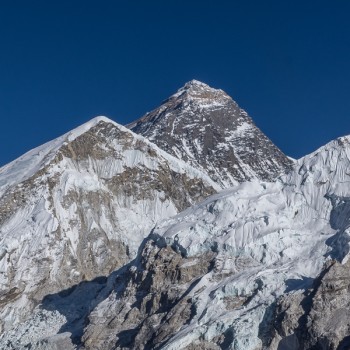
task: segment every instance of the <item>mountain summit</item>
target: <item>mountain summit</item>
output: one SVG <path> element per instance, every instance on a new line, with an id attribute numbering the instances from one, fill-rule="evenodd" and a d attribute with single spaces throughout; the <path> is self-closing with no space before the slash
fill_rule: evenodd
<path id="1" fill-rule="evenodd" d="M 204 83 L 197 80 L 192 80 L 188 82 L 173 95 L 170 97 L 181 96 L 185 98 L 196 100 L 200 103 L 206 103 L 204 101 L 215 100 L 218 104 L 220 100 L 231 99 L 223 90 L 219 89 L 215 89 Z"/>
<path id="2" fill-rule="evenodd" d="M 196 80 L 192 80 L 186 84 L 160 106 L 133 123 L 126 125 L 134 132 L 140 134 L 156 144 L 163 150 L 205 172 L 223 188 L 229 187 L 243 181 L 254 179 L 271 180 L 281 173 L 285 172 L 291 165 L 291 160 L 282 153 L 256 126 L 252 120 L 244 110 L 240 108 L 236 102 L 222 90 L 216 89 Z"/>
<path id="3" fill-rule="evenodd" d="M 350 289 L 350 137 L 343 137 L 333 141 L 311 154 L 292 162 L 256 127 L 250 117 L 224 92 L 193 79 L 159 107 L 126 128 L 105 117 L 97 117 L 60 137 L 31 151 L 0 169 L 0 349 L 9 350 L 125 350 L 153 349 L 172 350 L 224 350 L 350 349 Z"/>

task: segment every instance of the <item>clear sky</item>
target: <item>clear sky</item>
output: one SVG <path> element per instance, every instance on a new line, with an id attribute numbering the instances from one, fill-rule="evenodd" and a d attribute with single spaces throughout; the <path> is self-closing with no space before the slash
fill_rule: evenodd
<path id="1" fill-rule="evenodd" d="M 276 1 L 248 0 L 131 0 L 94 0 L 41 0 L 1 0 L 0 5 L 0 164 L 4 164 L 30 149 L 58 136 L 97 115 L 105 115 L 122 124 L 132 121 L 155 107 L 189 80 L 196 79 L 226 91 L 249 113 L 259 127 L 287 154 L 296 158 L 311 152 L 332 139 L 350 133 L 350 1 L 346 0 L 296 0 Z"/>

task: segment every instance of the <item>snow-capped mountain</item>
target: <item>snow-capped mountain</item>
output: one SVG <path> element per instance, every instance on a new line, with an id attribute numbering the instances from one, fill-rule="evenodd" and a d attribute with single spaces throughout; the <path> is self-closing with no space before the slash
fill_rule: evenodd
<path id="1" fill-rule="evenodd" d="M 0 322 L 0 331 L 7 330 L 26 318 L 45 295 L 65 289 L 83 281 L 106 275 L 129 262 L 136 255 L 139 245 L 158 221 L 175 214 L 215 192 L 218 186 L 204 174 L 181 161 L 169 155 L 142 137 L 104 117 L 98 117 L 61 137 L 29 152 L 15 161 L 0 169 Z"/>
<path id="2" fill-rule="evenodd" d="M 256 126 L 246 112 L 222 90 L 214 89 L 199 81 L 193 80 L 186 84 L 160 106 L 135 122 L 128 125 L 131 130 L 146 137 L 168 153 L 185 161 L 198 169 L 207 172 L 209 176 L 224 188 L 235 185 L 239 182 L 253 179 L 270 180 L 289 169 L 292 163 Z"/>
<path id="3" fill-rule="evenodd" d="M 295 162 L 285 156 L 269 141 L 230 97 L 220 90 L 215 90 L 200 82 L 192 81 L 167 100 L 162 106 L 129 126 L 137 134 L 104 117 L 99 117 L 56 139 L 29 152 L 0 170 L 0 348 L 10 350 L 47 350 L 172 349 L 197 350 L 232 349 L 237 350 L 348 349 L 350 341 L 348 309 L 350 302 L 349 284 L 350 198 L 350 136 L 337 139 Z"/>
<path id="4" fill-rule="evenodd" d="M 329 271 L 335 260 L 346 262 L 349 256 L 350 199 L 350 136 L 336 140 L 297 162 L 293 171 L 272 183 L 255 181 L 245 183 L 212 196 L 200 204 L 186 210 L 180 214 L 164 221 L 156 227 L 136 261 L 122 277 L 118 276 L 125 284 L 117 294 L 113 292 L 90 314 L 84 337 L 86 349 L 94 349 L 90 344 L 97 344 L 99 348 L 112 348 L 112 341 L 120 348 L 143 349 L 219 349 L 251 350 L 256 349 L 309 349 L 316 345 L 318 349 L 337 349 L 349 332 L 347 327 L 350 323 L 346 307 L 350 305 L 349 282 L 343 281 L 350 273 L 338 263 Z M 322 289 L 318 287 L 319 279 L 328 272 Z M 313 323 L 308 331 L 308 316 Z M 306 296 L 303 291 L 313 288 Z M 107 322 L 109 329 L 102 327 Z M 334 324 L 336 317 L 341 318 Z"/>

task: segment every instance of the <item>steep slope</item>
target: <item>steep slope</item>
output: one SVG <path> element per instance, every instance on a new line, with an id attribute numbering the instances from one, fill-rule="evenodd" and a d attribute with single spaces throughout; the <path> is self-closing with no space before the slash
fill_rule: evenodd
<path id="1" fill-rule="evenodd" d="M 140 349 L 233 349 L 238 350 L 279 349 L 307 349 L 316 344 L 324 344 L 323 349 L 328 349 L 327 344 L 347 344 L 349 334 L 346 323 L 340 327 L 327 328 L 338 316 L 346 320 L 347 294 L 347 269 L 332 267 L 332 258 L 345 263 L 349 256 L 349 245 L 350 151 L 350 137 L 344 137 L 332 142 L 310 155 L 298 161 L 293 171 L 282 177 L 276 183 L 258 182 L 245 183 L 210 197 L 202 203 L 158 225 L 145 244 L 138 257 L 130 268 L 118 275 L 118 281 L 124 281 L 90 313 L 89 322 L 83 338 L 86 349 Z M 310 294 L 315 303 L 298 306 L 308 288 L 317 288 Z M 337 295 L 337 305 L 335 309 L 328 303 Z M 282 303 L 279 298 L 283 295 L 293 300 Z M 318 275 L 324 280 L 322 288 L 318 288 Z M 299 328 L 302 321 L 310 317 L 312 324 L 305 321 L 303 328 Z M 290 313 L 295 319 L 285 316 L 291 306 Z"/>
<path id="2" fill-rule="evenodd" d="M 292 169 L 272 182 L 263 181 L 255 171 L 246 183 L 222 173 L 215 179 L 209 168 L 196 164 L 204 171 L 197 170 L 178 158 L 186 158 L 177 151 L 177 159 L 141 137 L 105 118 L 100 117 L 61 137 L 23 156 L 0 170 L 0 319 L 1 325 L 0 348 L 10 350 L 87 349 L 187 349 L 283 350 L 292 349 L 346 349 L 349 343 L 347 308 L 350 304 L 348 297 L 348 284 L 350 209 L 350 136 L 337 139 L 294 163 Z M 232 188 L 214 193 L 230 183 L 237 183 Z"/>
<path id="3" fill-rule="evenodd" d="M 55 140 L 29 152 L 0 170 L 0 331 L 6 331 L 27 318 L 45 295 L 65 289 L 83 281 L 106 275 L 129 262 L 134 257 L 143 239 L 158 221 L 175 214 L 215 192 L 218 187 L 206 175 L 164 152 L 142 137 L 104 117 L 98 117 Z"/>
<path id="4" fill-rule="evenodd" d="M 306 290 L 303 294 L 291 294 L 282 296 L 277 302 L 272 319 L 274 326 L 271 332 L 271 343 L 279 344 L 279 349 L 329 349 L 346 350 L 350 348 L 350 320 L 349 316 L 350 298 L 349 288 L 350 280 L 350 264 L 348 259 L 343 265 L 335 261 L 331 261 L 326 264 L 323 270 L 310 288 Z"/>
<path id="5" fill-rule="evenodd" d="M 146 137 L 167 152 L 208 173 L 223 189 L 250 179 L 271 180 L 289 168 L 292 162 L 257 128 L 250 117 L 224 91 L 214 89 L 205 84 L 198 81 L 192 80 L 167 100 L 158 108 L 128 126 L 131 130 Z"/>

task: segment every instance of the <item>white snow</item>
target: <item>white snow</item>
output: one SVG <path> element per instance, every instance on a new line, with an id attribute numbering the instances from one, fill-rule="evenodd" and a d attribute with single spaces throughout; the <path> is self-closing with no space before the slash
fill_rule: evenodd
<path id="1" fill-rule="evenodd" d="M 348 211 L 338 212 L 337 216 L 331 215 L 337 204 L 331 202 L 330 197 L 337 198 L 338 204 L 346 204 L 350 194 L 350 137 L 343 137 L 330 143 L 313 153 L 297 161 L 294 170 L 274 183 L 254 181 L 242 184 L 208 198 L 204 202 L 160 223 L 153 232 L 164 237 L 169 244 L 175 243 L 185 249 L 188 256 L 198 256 L 209 250 L 218 251 L 218 267 L 225 271 L 225 277 L 217 281 L 210 271 L 189 295 L 194 297 L 197 290 L 204 286 L 205 290 L 201 291 L 197 306 L 201 310 L 205 310 L 206 317 L 193 320 L 190 325 L 182 328 L 166 345 L 164 349 L 178 349 L 195 342 L 201 337 L 209 341 L 230 328 L 235 336 L 230 349 L 241 350 L 252 350 L 261 347 L 261 341 L 258 336 L 259 325 L 262 321 L 266 308 L 280 295 L 284 293 L 288 286 L 288 280 L 301 280 L 305 278 L 315 278 L 319 273 L 333 248 L 327 244 L 327 239 L 346 227 Z M 259 283 L 260 287 L 248 305 L 229 311 L 222 302 L 223 298 L 248 296 L 253 294 Z M 349 254 L 343 256 L 343 248 L 347 252 L 349 247 L 342 247 L 334 256 L 347 261 Z M 338 220 L 338 226 L 333 220 Z M 348 234 L 346 229 L 344 235 Z"/>
<path id="2" fill-rule="evenodd" d="M 100 257 L 95 259 L 97 266 L 104 266 L 105 252 L 112 241 L 122 242 L 129 247 L 130 259 L 134 257 L 141 242 L 158 221 L 177 214 L 178 210 L 171 198 L 167 199 L 163 191 L 154 189 L 149 198 L 140 199 L 133 194 L 113 193 L 105 182 L 122 173 L 127 168 L 145 171 L 152 176 L 153 172 L 162 174 L 163 169 L 169 169 L 175 173 L 184 174 L 190 178 L 199 178 L 208 186 L 218 187 L 209 177 L 180 160 L 169 155 L 142 137 L 104 117 L 97 117 L 85 124 L 48 143 L 33 150 L 0 169 L 0 195 L 25 191 L 25 202 L 19 204 L 1 226 L 0 235 L 0 293 L 6 293 L 13 288 L 21 288 L 21 296 L 0 311 L 0 316 L 6 331 L 27 318 L 33 305 L 33 301 L 28 301 L 25 296 L 35 291 L 42 281 L 49 280 L 54 284 L 62 273 L 63 267 L 67 268 L 67 278 L 72 285 L 80 281 L 80 272 L 71 266 L 71 259 L 76 259 L 81 245 L 87 235 L 101 233 L 88 247 Z M 117 139 L 106 140 L 106 145 L 100 146 L 113 150 L 112 155 L 102 159 L 86 159 L 80 162 L 66 157 L 53 161 L 59 149 L 101 122 L 111 124 L 128 136 L 128 148 Z M 30 188 L 23 182 L 44 169 L 45 170 Z M 140 143 L 145 150 L 136 149 Z M 95 197 L 95 203 L 90 199 Z"/>
<path id="3" fill-rule="evenodd" d="M 0 233 L 0 291 L 7 291 L 16 286 L 22 295 L 0 313 L 6 333 L 1 339 L 18 339 L 21 344 L 57 333 L 66 320 L 64 316 L 54 311 L 45 313 L 45 325 L 40 319 L 40 312 L 31 313 L 32 301 L 26 298 L 44 278 L 54 281 L 62 269 L 62 262 L 67 246 L 72 257 L 77 255 L 79 243 L 87 233 L 99 231 L 103 233 L 90 243 L 93 251 L 98 252 L 97 263 L 102 265 L 106 240 L 117 239 L 129 245 L 133 257 L 142 240 L 156 224 L 154 233 L 164 237 L 168 243 L 180 245 L 189 256 L 198 256 L 210 250 L 217 251 L 216 268 L 222 275 L 220 279 L 210 270 L 187 296 L 196 299 L 197 314 L 191 323 L 181 328 L 163 348 L 177 350 L 197 341 L 201 337 L 208 341 L 230 329 L 235 335 L 231 350 L 253 350 L 262 345 L 257 333 L 267 307 L 288 288 L 288 281 L 315 277 L 321 270 L 324 262 L 332 257 L 345 261 L 349 258 L 348 247 L 330 247 L 326 241 L 336 233 L 349 235 L 347 206 L 350 196 L 350 137 L 343 137 L 333 141 L 311 154 L 295 162 L 293 171 L 272 183 L 255 180 L 237 185 L 219 193 L 177 215 L 175 204 L 161 191 L 155 191 L 153 199 L 138 199 L 133 195 L 114 195 L 105 182 L 130 167 L 154 171 L 167 167 L 178 173 L 200 178 L 208 184 L 218 187 L 208 176 L 162 151 L 150 142 L 104 117 L 97 118 L 56 139 L 27 153 L 18 159 L 0 169 L 0 195 L 14 189 L 46 166 L 46 170 L 35 189 L 2 225 Z M 119 156 L 100 160 L 92 159 L 80 164 L 64 158 L 57 164 L 50 164 L 60 147 L 81 135 L 100 122 L 111 123 L 121 131 L 129 134 L 133 141 L 130 149 L 126 149 L 116 140 L 110 140 L 107 147 L 112 147 Z M 250 297 L 251 301 L 234 309 L 228 308 L 224 301 L 228 298 L 241 298 L 245 300 Z M 80 272 L 67 262 L 68 279 L 80 278 Z M 138 140 L 144 143 L 156 156 L 132 148 Z M 88 196 L 99 196 L 99 208 L 91 208 Z M 56 177 L 60 179 L 53 191 L 46 185 L 48 180 Z M 67 195 L 83 193 L 81 198 L 67 202 Z M 244 133 L 250 130 L 243 124 L 237 133 Z M 109 198 L 107 204 L 101 198 Z"/>

